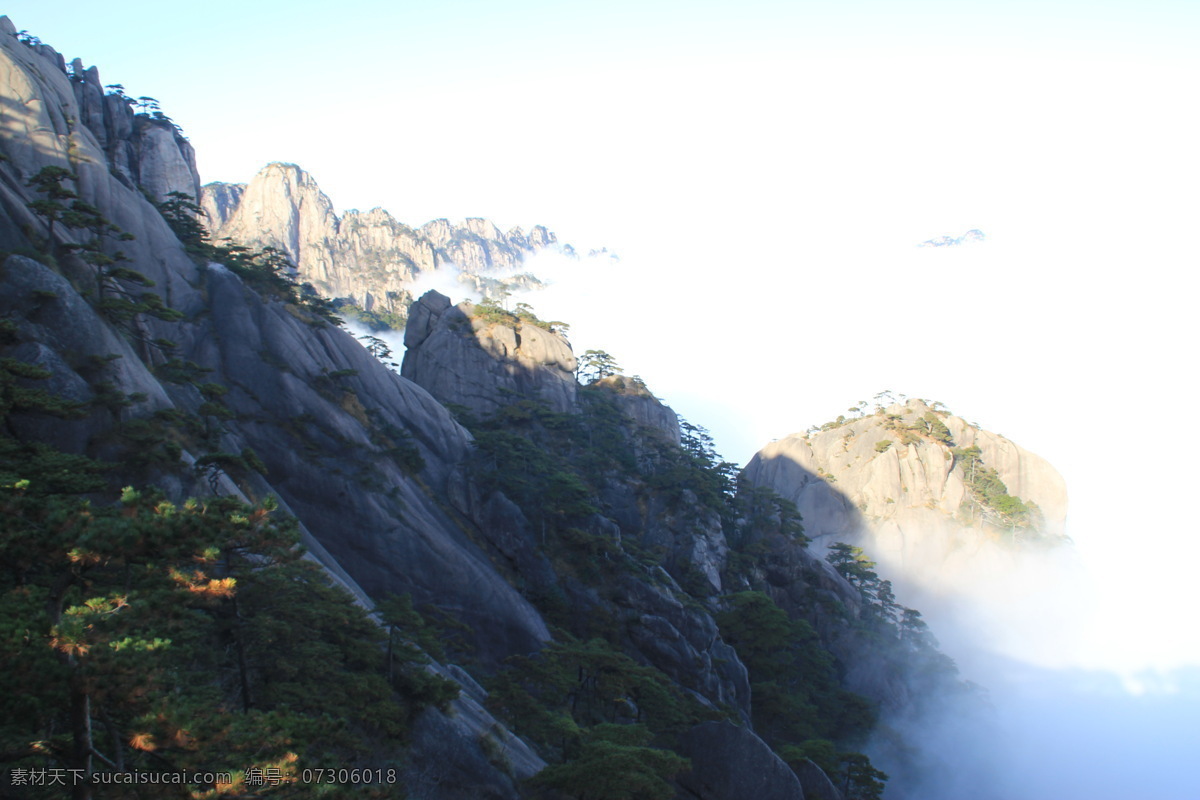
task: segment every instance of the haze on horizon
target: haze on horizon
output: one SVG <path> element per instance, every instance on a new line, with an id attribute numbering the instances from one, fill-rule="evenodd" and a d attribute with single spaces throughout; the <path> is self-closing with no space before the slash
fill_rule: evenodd
<path id="1" fill-rule="evenodd" d="M 293 161 L 312 173 L 339 208 L 382 206 L 404 222 L 483 215 L 503 226 L 543 224 L 582 251 L 606 245 L 622 260 L 544 265 L 558 282 L 530 300 L 542 316 L 570 321 L 575 349 L 604 348 L 688 419 L 711 429 L 723 454 L 742 464 L 768 440 L 826 421 L 884 388 L 936 400 L 1046 458 L 1065 475 L 1071 494 L 1069 529 L 1092 576 L 1074 599 L 1026 585 L 1014 626 L 1038 619 L 1038 604 L 1084 600 L 1091 613 L 1066 636 L 1030 637 L 1027 652 L 1006 654 L 1031 665 L 1117 675 L 1116 684 L 1200 710 L 1200 688 L 1191 676 L 1200 660 L 1188 571 L 1200 560 L 1200 531 L 1185 511 L 1197 470 L 1183 422 L 1194 393 L 1195 330 L 1200 113 L 1190 100 L 1200 82 L 1200 7 L 1193 3 L 746 2 L 556 4 L 544 3 L 231 3 L 168 7 L 129 0 L 63 11 L 50 3 L 17 0 L 4 9 L 13 22 L 136 95 L 154 95 L 196 146 L 203 181 L 247 182 L 267 161 Z M 1121 736 L 1150 735 L 1156 724 L 1172 742 L 1188 741 L 1179 718 L 1149 715 Z M 982 229 L 988 241 L 958 248 L 918 249 L 917 242 Z"/>

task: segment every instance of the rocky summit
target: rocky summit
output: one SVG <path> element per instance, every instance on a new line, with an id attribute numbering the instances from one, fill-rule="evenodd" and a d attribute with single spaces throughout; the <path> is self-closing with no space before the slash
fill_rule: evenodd
<path id="1" fill-rule="evenodd" d="M 452 308 L 449 297 L 430 291 L 412 305 L 404 340 L 406 350 L 400 374 L 427 388 L 440 402 L 458 405 L 484 417 L 511 403 L 514 397 L 534 398 L 556 412 L 569 412 L 575 407 L 577 388 L 575 376 L 576 361 L 569 343 L 548 324 L 539 324 L 493 308 L 490 315 L 477 314 L 477 306 L 468 302 Z"/>
<path id="2" fill-rule="evenodd" d="M 849 416 L 768 444 L 752 458 L 744 473 L 748 481 L 769 488 L 795 503 L 815 544 L 824 548 L 836 542 L 859 543 L 876 559 L 886 562 L 896 577 L 932 589 L 948 589 L 1014 548 L 1040 546 L 1062 541 L 1067 510 L 1066 484 L 1050 463 L 1000 435 L 982 429 L 934 402 L 911 399 L 878 405 L 874 413 L 866 413 L 865 403 Z"/>

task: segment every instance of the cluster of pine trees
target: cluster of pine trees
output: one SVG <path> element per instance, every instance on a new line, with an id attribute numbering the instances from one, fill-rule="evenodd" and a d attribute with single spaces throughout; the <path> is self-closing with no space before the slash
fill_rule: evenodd
<path id="1" fill-rule="evenodd" d="M 645 547 L 629 534 L 619 541 L 589 531 L 588 518 L 602 510 L 603 487 L 617 481 L 632 487 L 641 504 L 657 495 L 673 507 L 708 510 L 720 520 L 734 548 L 727 583 L 747 583 L 766 536 L 779 534 L 801 545 L 807 543 L 796 507 L 767 489 L 737 484 L 736 466 L 719 457 L 706 430 L 683 421 L 681 447 L 631 423 L 616 402 L 625 385 L 598 376 L 580 391 L 580 414 L 559 414 L 529 399 L 515 402 L 483 421 L 457 409 L 477 441 L 472 470 L 485 491 L 497 489 L 518 504 L 537 531 L 558 575 L 602 590 L 625 571 L 651 580 L 670 554 Z M 620 627 L 604 608 L 571 609 L 557 589 L 547 595 L 535 586 L 526 593 L 555 627 L 555 642 L 537 655 L 515 659 L 489 683 L 493 711 L 534 744 L 551 765 L 534 784 L 593 800 L 668 800 L 675 795 L 668 779 L 688 766 L 671 748 L 680 732 L 705 719 L 738 719 L 732 708 L 716 713 L 681 694 L 662 674 L 623 655 Z M 886 776 L 857 751 L 876 722 L 875 704 L 841 687 L 842 667 L 807 621 L 791 617 L 760 590 L 720 596 L 701 580 L 689 581 L 686 566 L 674 564 L 690 602 L 724 608 L 716 617 L 723 639 L 734 646 L 750 674 L 755 731 L 787 760 L 812 759 L 860 800 L 880 797 Z M 626 785 L 611 776 L 632 776 Z"/>

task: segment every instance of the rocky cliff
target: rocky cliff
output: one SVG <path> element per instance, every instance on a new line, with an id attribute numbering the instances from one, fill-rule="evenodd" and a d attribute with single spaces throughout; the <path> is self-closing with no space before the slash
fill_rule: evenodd
<path id="1" fill-rule="evenodd" d="M 38 257 L 9 256 L 0 269 L 0 314 L 10 325 L 2 355 L 45 371 L 44 385 L 74 402 L 96 407 L 102 397 L 119 400 L 115 411 L 96 410 L 71 422 L 30 415 L 7 418 L 5 434 L 108 460 L 139 482 L 149 480 L 175 498 L 213 491 L 245 497 L 275 496 L 297 519 L 312 552 L 365 602 L 389 593 L 410 594 L 417 604 L 442 603 L 471 630 L 476 657 L 495 664 L 513 652 L 528 652 L 550 637 L 540 614 L 491 567 L 472 523 L 444 506 L 441 487 L 469 449 L 470 437 L 431 396 L 371 358 L 351 336 L 284 302 L 265 299 L 221 264 L 196 262 L 145 195 L 179 188 L 158 182 L 163 173 L 127 157 L 138 149 L 127 140 L 103 139 L 81 120 L 80 87 L 50 48 L 18 42 L 7 18 L 0 18 L 0 90 L 6 94 L 0 141 L 0 247 Z M 182 318 L 169 321 L 139 314 L 121 324 L 96 301 L 94 266 L 73 254 L 89 233 L 62 224 L 52 227 L 29 207 L 39 196 L 27 183 L 47 166 L 70 174 L 63 186 L 132 238 L 120 243 L 130 275 L 135 272 Z M 226 468 L 200 471 L 206 457 L 248 452 L 261 460 L 260 470 L 238 475 L 231 461 Z M 135 423 L 167 438 L 135 455 L 115 432 Z M 449 749 L 487 764 L 474 737 L 497 723 L 481 710 L 467 740 Z M 211 435 L 173 432 L 162 420 L 202 418 Z M 220 388 L 220 408 L 206 407 L 200 384 Z M 109 297 L 128 296 L 128 285 L 109 281 Z M 128 458 L 153 465 L 130 475 Z M 173 159 L 185 165 L 191 150 L 180 148 Z M 127 185 L 145 175 L 150 184 Z M 499 776 L 511 788 L 513 777 Z"/>
<path id="2" fill-rule="evenodd" d="M 340 217 L 310 174 L 295 165 L 276 163 L 265 166 L 248 185 L 215 183 L 204 185 L 201 203 L 214 238 L 228 238 L 250 247 L 272 246 L 285 252 L 298 268 L 301 281 L 308 282 L 326 297 L 347 299 L 363 310 L 403 316 L 413 298 L 410 289 L 420 275 L 451 266 L 474 291 L 493 288 L 500 281 L 528 286 L 537 282 L 532 277 L 520 275 L 525 259 L 546 248 L 558 248 L 556 235 L 537 225 L 527 233 L 518 228 L 503 233 L 487 219 L 471 218 L 456 224 L 442 218 L 414 228 L 399 222 L 384 210 L 348 211 Z"/>
<path id="3" fill-rule="evenodd" d="M 431 291 L 412 307 L 404 339 L 406 350 L 400 374 L 423 386 L 442 402 L 460 405 L 481 416 L 489 416 L 519 397 L 536 399 L 558 413 L 573 411 L 576 402 L 575 359 L 567 340 L 535 322 L 493 311 L 492 316 L 480 315 L 473 304 L 465 303 L 452 307 L 449 298 Z"/>
<path id="4" fill-rule="evenodd" d="M 467 450 L 469 437 L 425 391 L 382 368 L 350 335 L 330 326 L 315 326 L 282 303 L 265 303 L 236 276 L 219 265 L 196 265 L 153 205 L 108 169 L 104 150 L 90 129 L 58 124 L 79 114 L 69 76 L 43 68 L 56 62 L 44 52 L 21 45 L 10 36 L 1 38 L 6 58 L 1 66 L 15 83 L 15 75 L 41 76 L 35 100 L 3 115 L 7 130 L 44 132 L 45 136 L 5 136 L 5 183 L 14 196 L 9 217 L 33 232 L 45 227 L 20 200 L 29 195 L 22 179 L 43 166 L 61 165 L 79 176 L 74 186 L 82 200 L 103 209 L 114 223 L 137 238 L 124 244 L 131 266 L 152 280 L 166 302 L 185 316 L 181 322 L 142 319 L 151 339 L 169 339 L 174 346 L 169 353 L 144 351 L 131 359 L 127 344 L 111 379 L 124 389 L 149 396 L 129 409 L 127 415 L 143 417 L 170 405 L 194 411 L 200 399 L 191 385 L 163 385 L 152 371 L 169 360 L 199 364 L 209 381 L 230 387 L 223 401 L 240 422 L 230 421 L 231 451 L 251 445 L 278 478 L 271 486 L 305 518 L 306 506 L 314 516 L 310 529 L 346 563 L 358 561 L 367 572 L 357 576 L 369 591 L 383 591 L 398 578 L 390 562 L 430 559 L 424 587 L 394 585 L 430 598 L 455 582 L 489 582 L 476 572 L 481 561 L 450 542 L 463 539 L 458 523 L 439 512 L 429 494 L 386 457 L 381 431 L 410 438 L 426 465 L 425 474 L 436 486 Z M 50 266 L 19 258 L 6 266 L 5 310 L 12 314 L 38 314 L 27 338 L 63 354 L 55 364 L 55 380 L 79 387 L 87 384 L 69 364 L 108 354 L 113 338 L 99 333 L 110 327 Z M 377 474 L 372 484 L 389 487 L 390 498 L 362 497 L 361 454 Z M 528 614 L 523 633 L 512 632 L 529 647 L 547 635 L 536 615 Z M 364 540 L 400 549 L 394 561 L 356 555 L 373 549 Z M 505 606 L 517 598 L 498 584 L 499 597 L 479 598 L 480 610 Z M 509 623 L 480 618 L 477 629 L 504 639 Z M 83 267 L 66 258 L 62 266 L 68 274 Z M 37 292 L 56 294 L 56 301 L 34 300 Z M 84 442 L 98 433 L 94 428 L 77 435 Z M 65 239 L 76 232 L 57 229 Z"/>
<path id="5" fill-rule="evenodd" d="M 979 428 L 936 405 L 913 399 L 861 416 L 854 416 L 772 442 L 757 453 L 746 467 L 745 478 L 758 485 L 769 487 L 795 503 L 803 516 L 806 532 L 821 547 L 840 541 L 862 544 L 873 557 L 888 564 L 899 577 L 931 589 L 946 590 L 1020 546 L 1055 542 L 1063 535 L 1067 506 L 1065 481 L 1049 463 L 1002 436 Z"/>
<path id="6" fill-rule="evenodd" d="M 26 160 L 20 165 L 25 170 L 52 162 L 83 128 L 89 131 L 96 149 L 84 157 L 100 159 L 91 163 L 104 164 L 126 188 L 141 187 L 159 200 L 176 191 L 199 197 L 200 185 L 193 149 L 171 121 L 160 114 L 134 114 L 134 102 L 122 92 L 105 92 L 96 66 L 85 69 L 78 58 L 67 64 L 64 57 L 47 44 L 31 43 L 18 50 L 9 49 L 14 60 L 7 61 L 0 76 L 0 89 L 15 106 L 0 117 L 5 138 L 26 140 L 31 147 L 20 149 L 12 155 Z M 49 97 L 69 99 L 70 103 L 41 107 L 36 114 L 21 113 L 19 106 L 38 106 Z M 10 20 L 0 23 L 0 32 L 8 41 L 17 34 Z"/>

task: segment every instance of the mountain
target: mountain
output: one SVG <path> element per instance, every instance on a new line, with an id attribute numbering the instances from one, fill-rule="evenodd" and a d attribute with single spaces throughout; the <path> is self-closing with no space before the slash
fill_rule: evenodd
<path id="1" fill-rule="evenodd" d="M 488 220 L 473 217 L 457 224 L 441 218 L 413 228 L 399 222 L 381 208 L 335 215 L 332 203 L 309 174 L 294 164 L 271 163 L 262 169 L 249 184 L 208 183 L 198 196 L 214 239 L 228 238 L 249 248 L 273 247 L 283 251 L 298 269 L 300 281 L 312 284 L 324 297 L 345 299 L 364 312 L 395 321 L 401 328 L 408 305 L 414 300 L 410 288 L 421 275 L 451 267 L 477 291 L 504 285 L 538 285 L 535 277 L 521 274 L 526 259 L 547 248 L 572 253 L 569 246 L 559 246 L 555 235 L 542 226 L 534 226 L 527 234 L 518 227 L 504 233 Z"/>
<path id="2" fill-rule="evenodd" d="M 123 771 L 229 773 L 220 790 L 266 797 L 276 781 L 307 782 L 330 771 L 357 793 L 439 799 L 577 796 L 703 799 L 880 797 L 883 776 L 870 760 L 877 734 L 888 737 L 889 798 L 920 797 L 919 780 L 940 768 L 901 723 L 949 700 L 977 703 L 914 610 L 901 607 L 866 558 L 826 559 L 810 546 L 795 505 L 771 490 L 739 480 L 700 427 L 683 422 L 639 379 L 604 373 L 581 385 L 562 325 L 488 302 L 455 304 L 439 293 L 424 293 L 408 316 L 400 375 L 337 326 L 331 303 L 299 286 L 288 261 L 352 284 L 361 253 L 410 255 L 388 264 L 398 278 L 452 258 L 481 270 L 517 261 L 522 240 L 473 220 L 461 229 L 439 221 L 409 233 L 380 212 L 336 218 L 312 181 L 294 166 L 269 166 L 258 188 L 210 189 L 204 203 L 226 230 L 261 236 L 287 256 L 208 242 L 178 180 L 191 173 L 191 148 L 161 112 L 101 93 L 97 71 L 74 66 L 0 16 L 0 564 L 0 663 L 0 752 L 10 784 L 37 769 L 79 770 L 72 797 L 106 796 L 101 787 Z M 280 204 L 268 184 L 292 193 Z"/>
<path id="3" fill-rule="evenodd" d="M 859 544 L 897 579 L 936 593 L 968 588 L 975 570 L 989 570 L 1019 548 L 1051 545 L 1062 541 L 1067 509 L 1066 482 L 1048 462 L 1002 436 L 979 428 L 935 403 L 912 399 L 878 406 L 874 414 L 857 413 L 768 444 L 751 459 L 744 475 L 753 484 L 768 487 L 796 504 L 805 522 L 806 533 L 822 548 L 841 541 Z"/>

